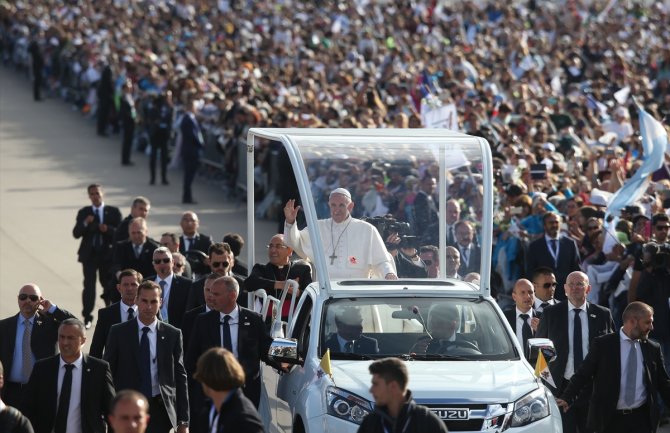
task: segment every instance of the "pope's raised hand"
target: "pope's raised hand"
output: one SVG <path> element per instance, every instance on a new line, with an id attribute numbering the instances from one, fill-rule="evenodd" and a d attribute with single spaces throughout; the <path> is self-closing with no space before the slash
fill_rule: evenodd
<path id="1" fill-rule="evenodd" d="M 300 206 L 295 206 L 295 199 L 289 199 L 284 208 L 284 213 L 287 224 L 293 224 L 295 223 Z"/>

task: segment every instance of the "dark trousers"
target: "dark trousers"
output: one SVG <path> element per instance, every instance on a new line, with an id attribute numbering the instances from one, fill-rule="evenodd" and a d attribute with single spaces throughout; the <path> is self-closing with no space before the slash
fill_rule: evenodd
<path id="1" fill-rule="evenodd" d="M 588 407 L 588 396 L 582 396 L 571 406 L 567 412 L 561 411 L 562 424 L 564 433 L 592 433 L 592 430 L 587 429 Z M 560 393 L 556 394 L 560 396 L 570 381 L 564 379 L 562 383 Z"/>
<path id="2" fill-rule="evenodd" d="M 103 297 L 107 306 L 111 302 L 109 284 L 111 278 L 110 273 L 110 263 L 107 257 L 104 253 L 92 253 L 91 256 L 82 262 L 84 278 L 83 282 L 82 303 L 83 307 L 82 314 L 84 319 L 91 320 L 96 298 L 96 276 L 103 288 Z"/>
<path id="3" fill-rule="evenodd" d="M 172 425 L 168 415 L 164 404 L 160 395 L 159 395 L 150 399 L 150 418 L 146 433 L 169 433 L 172 428 Z"/>
<path id="4" fill-rule="evenodd" d="M 157 154 L 160 150 L 160 160 L 161 178 L 164 182 L 167 181 L 166 173 L 168 161 L 168 140 L 171 132 L 168 130 L 159 129 L 151 138 L 150 171 L 150 179 L 151 183 L 155 183 L 156 173 L 156 166 Z"/>
<path id="5" fill-rule="evenodd" d="M 97 133 L 100 135 L 106 134 L 112 103 L 111 99 L 106 98 L 102 98 L 98 100 L 97 115 Z"/>
<path id="6" fill-rule="evenodd" d="M 198 158 L 182 158 L 183 164 L 184 175 L 183 182 L 183 188 L 182 201 L 187 202 L 193 201 L 192 188 L 192 184 L 194 180 L 200 163 Z"/>
<path id="7" fill-rule="evenodd" d="M 33 90 L 34 100 L 40 102 L 41 98 L 42 76 L 42 74 L 41 69 L 38 71 L 33 71 L 34 78 L 33 81 Z"/>
<path id="8" fill-rule="evenodd" d="M 247 380 L 243 389 L 245 395 L 254 405 L 258 409 L 260 403 L 261 389 L 260 377 L 255 379 Z"/>
<path id="9" fill-rule="evenodd" d="M 123 124 L 122 144 L 122 148 L 121 159 L 122 164 L 127 164 L 131 162 L 130 160 L 131 150 L 134 134 L 135 125 L 131 122 Z"/>
<path id="10" fill-rule="evenodd" d="M 638 408 L 631 411 L 630 413 L 618 410 L 614 414 L 611 418 L 608 427 L 601 433 L 651 433 L 656 431 L 655 426 L 652 430 L 651 422 L 649 418 L 649 408 L 646 403 Z"/>

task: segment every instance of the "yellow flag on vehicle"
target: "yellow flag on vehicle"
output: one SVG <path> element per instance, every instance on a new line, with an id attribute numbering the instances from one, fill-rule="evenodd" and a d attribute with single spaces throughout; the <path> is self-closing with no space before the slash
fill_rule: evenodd
<path id="1" fill-rule="evenodd" d="M 544 356 L 540 349 L 538 356 L 535 368 L 535 375 L 543 380 L 549 384 L 556 389 L 556 386 L 552 376 L 549 370 L 548 365 Z"/>
<path id="2" fill-rule="evenodd" d="M 324 373 L 328 375 L 332 378 L 332 373 L 330 355 L 330 351 L 331 350 L 327 349 L 322 358 L 320 364 L 320 370 Z"/>

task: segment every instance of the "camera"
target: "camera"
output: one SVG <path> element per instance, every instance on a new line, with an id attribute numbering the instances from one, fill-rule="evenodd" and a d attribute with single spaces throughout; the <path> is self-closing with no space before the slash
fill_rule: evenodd
<path id="1" fill-rule="evenodd" d="M 362 220 L 367 222 L 374 226 L 384 241 L 387 249 L 407 248 L 411 247 L 418 248 L 418 240 L 416 236 L 410 235 L 411 231 L 409 223 L 396 220 L 392 215 L 381 216 L 364 218 Z M 387 238 L 393 233 L 397 233 L 401 241 L 397 244 L 390 244 L 386 242 Z"/>

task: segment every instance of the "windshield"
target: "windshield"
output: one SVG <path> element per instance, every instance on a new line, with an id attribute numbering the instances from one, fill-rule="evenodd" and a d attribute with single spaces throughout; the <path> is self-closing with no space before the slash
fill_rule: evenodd
<path id="1" fill-rule="evenodd" d="M 353 206 L 345 211 L 354 218 L 361 219 L 373 225 L 380 236 L 380 242 L 372 243 L 386 249 L 392 257 L 398 278 L 433 278 L 438 277 L 463 278 L 472 273 L 471 280 L 478 280 L 482 263 L 481 230 L 484 207 L 483 192 L 483 158 L 480 143 L 472 137 L 455 135 L 442 137 L 402 136 L 292 136 L 299 159 L 298 171 L 304 170 L 309 197 L 298 198 L 297 185 L 302 182 L 298 175 L 294 195 L 299 205 L 313 207 L 320 229 L 309 231 L 314 245 L 316 236 L 320 237 L 321 250 L 330 278 L 384 278 L 388 269 L 378 266 L 379 256 L 363 248 L 371 243 L 366 234 L 346 226 L 347 220 L 337 219 L 330 194 L 339 187 L 350 193 Z M 301 229 L 309 224 L 301 210 L 296 219 Z M 314 262 L 313 254 L 319 254 L 319 249 L 315 248 L 301 255 Z M 444 256 L 440 250 L 440 239 L 443 239 Z"/>
<path id="2" fill-rule="evenodd" d="M 478 300 L 455 298 L 348 298 L 330 300 L 325 305 L 321 328 L 321 355 L 329 348 L 331 359 L 365 359 L 392 356 L 398 356 L 411 359 L 497 360 L 518 359 L 516 351 L 491 303 L 482 299 Z"/>

